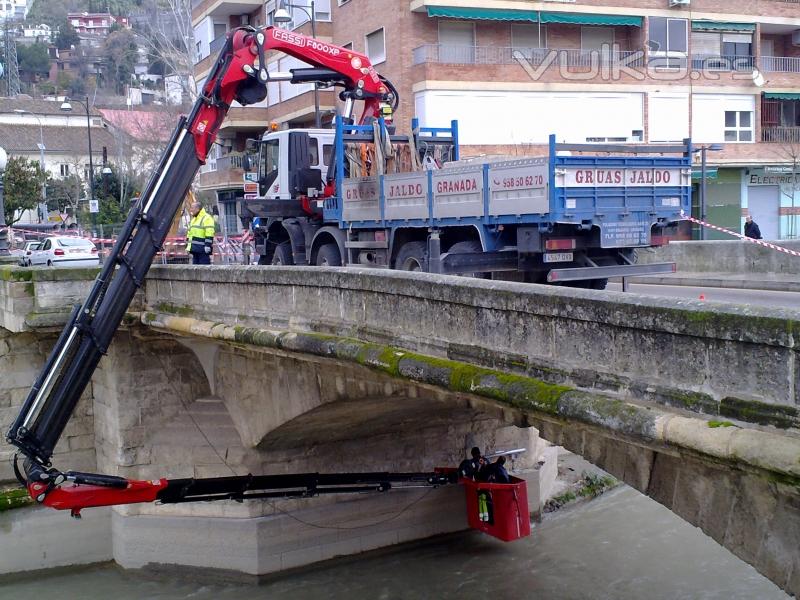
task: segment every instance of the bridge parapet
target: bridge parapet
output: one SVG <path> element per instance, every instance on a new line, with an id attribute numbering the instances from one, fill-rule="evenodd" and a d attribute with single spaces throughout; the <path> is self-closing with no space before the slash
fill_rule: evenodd
<path id="1" fill-rule="evenodd" d="M 236 326 L 252 326 L 345 336 L 537 378 L 541 380 L 722 417 L 785 428 L 800 427 L 798 392 L 800 381 L 797 341 L 800 334 L 800 311 L 726 305 L 493 281 L 354 269 L 272 268 L 224 267 L 153 267 L 146 288 L 146 306 L 151 310 Z"/>
<path id="2" fill-rule="evenodd" d="M 7 266 L 0 269 L 0 327 L 14 333 L 43 329 L 63 327 L 74 304 L 83 302 L 99 269 L 57 269 L 44 267 L 24 268 Z"/>

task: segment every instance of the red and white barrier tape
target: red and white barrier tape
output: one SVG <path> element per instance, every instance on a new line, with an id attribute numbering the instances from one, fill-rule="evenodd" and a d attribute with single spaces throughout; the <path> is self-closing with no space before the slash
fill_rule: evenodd
<path id="1" fill-rule="evenodd" d="M 800 252 L 757 239 L 750 238 L 737 232 L 708 223 L 690 216 L 684 215 L 684 219 L 708 228 L 736 237 L 745 241 L 765 247 L 794 256 L 800 257 Z"/>

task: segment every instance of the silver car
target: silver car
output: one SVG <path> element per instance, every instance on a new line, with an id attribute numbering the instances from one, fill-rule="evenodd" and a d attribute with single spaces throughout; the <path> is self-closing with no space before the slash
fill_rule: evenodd
<path id="1" fill-rule="evenodd" d="M 54 236 L 44 239 L 38 249 L 32 251 L 28 261 L 30 265 L 64 266 L 71 267 L 91 267 L 99 265 L 98 249 L 90 240 L 78 237 L 62 236 Z"/>

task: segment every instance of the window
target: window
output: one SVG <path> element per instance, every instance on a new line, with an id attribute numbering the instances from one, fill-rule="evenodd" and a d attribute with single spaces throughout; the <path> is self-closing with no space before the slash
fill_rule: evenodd
<path id="1" fill-rule="evenodd" d="M 353 43 L 352 41 L 345 44 L 342 44 L 342 48 L 348 49 L 349 50 L 353 50 Z"/>
<path id="2" fill-rule="evenodd" d="M 60 164 L 60 176 L 65 177 L 69 176 L 70 172 L 70 165 L 68 164 Z"/>
<path id="3" fill-rule="evenodd" d="M 680 67 L 688 50 L 688 35 L 687 20 L 662 17 L 649 17 L 649 36 L 648 45 L 651 56 L 656 57 L 658 66 L 669 67 Z"/>
<path id="4" fill-rule="evenodd" d="M 323 144 L 323 163 L 326 167 L 331 164 L 331 159 L 333 151 L 333 144 Z"/>
<path id="5" fill-rule="evenodd" d="M 223 36 L 227 33 L 227 27 L 225 23 L 213 23 L 213 40 Z"/>
<path id="6" fill-rule="evenodd" d="M 705 68 L 721 70 L 748 70 L 753 68 L 752 49 L 753 34 L 708 32 L 692 32 L 692 42 L 693 68 L 698 69 Z"/>
<path id="7" fill-rule="evenodd" d="M 438 31 L 439 51 L 438 62 L 461 64 L 471 64 L 475 62 L 475 26 L 472 22 L 446 21 L 440 20 Z"/>
<path id="8" fill-rule="evenodd" d="M 546 37 L 546 26 L 522 24 L 511 24 L 511 30 L 512 48 L 523 51 L 527 49 L 542 48 L 547 48 Z"/>
<path id="9" fill-rule="evenodd" d="M 385 62 L 386 58 L 385 37 L 384 27 L 373 32 L 366 35 L 365 40 L 365 44 L 366 54 L 369 58 L 372 64 L 375 65 Z"/>
<path id="10" fill-rule="evenodd" d="M 261 149 L 261 163 L 259 166 L 259 182 L 262 187 L 262 193 L 266 193 L 266 190 L 272 186 L 278 176 L 280 150 L 279 139 L 266 141 Z"/>
<path id="11" fill-rule="evenodd" d="M 724 140 L 727 142 L 753 142 L 753 113 L 745 111 L 725 111 L 725 125 Z"/>

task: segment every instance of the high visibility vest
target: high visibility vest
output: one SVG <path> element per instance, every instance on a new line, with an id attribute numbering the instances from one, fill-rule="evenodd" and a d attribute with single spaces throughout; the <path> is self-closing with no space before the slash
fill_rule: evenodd
<path id="1" fill-rule="evenodd" d="M 206 253 L 205 248 L 212 248 L 215 231 L 215 224 L 213 218 L 202 209 L 192 219 L 187 234 L 187 244 L 186 251 L 192 253 Z"/>

